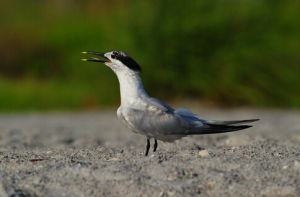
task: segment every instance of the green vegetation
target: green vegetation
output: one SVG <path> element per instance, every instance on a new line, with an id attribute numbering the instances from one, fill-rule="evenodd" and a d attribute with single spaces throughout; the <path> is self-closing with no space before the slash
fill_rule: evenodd
<path id="1" fill-rule="evenodd" d="M 151 0 L 139 1 L 127 0 L 101 1 L 88 0 L 84 1 L 0 1 L 0 59 L 0 110 L 35 110 L 101 108 L 117 104 L 119 100 L 118 82 L 112 71 L 100 64 L 81 62 L 80 58 L 85 57 L 79 52 L 87 50 L 104 52 L 114 50 L 125 51 L 141 64 L 144 71 L 142 75 L 145 87 L 151 95 L 165 99 L 172 97 L 183 97 L 206 101 L 222 106 L 300 107 L 300 11 L 300 2 L 291 0 L 281 1 L 268 0 L 222 1 L 191 1 Z"/>

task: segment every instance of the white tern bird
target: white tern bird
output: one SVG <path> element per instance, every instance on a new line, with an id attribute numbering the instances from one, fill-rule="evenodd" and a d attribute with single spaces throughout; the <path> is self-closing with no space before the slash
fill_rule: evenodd
<path id="1" fill-rule="evenodd" d="M 213 134 L 235 131 L 252 127 L 249 125 L 239 125 L 245 123 L 251 123 L 260 119 L 237 120 L 227 121 L 220 121 L 199 119 L 196 115 L 187 109 L 184 108 L 174 109 L 161 101 L 148 95 L 144 89 L 141 79 L 139 75 L 141 69 L 138 63 L 125 53 L 120 51 L 113 51 L 105 53 L 93 52 L 81 52 L 84 54 L 89 54 L 103 57 L 103 59 L 95 58 L 81 59 L 84 61 L 100 62 L 112 69 L 117 76 L 120 86 L 121 104 L 117 111 L 117 115 L 120 121 L 128 127 L 132 131 L 146 136 L 147 141 L 145 154 L 147 157 L 150 146 L 150 139 L 154 137 L 154 144 L 153 151 L 155 152 L 157 148 L 157 140 L 168 142 L 172 142 L 183 137 L 190 135 Z"/>

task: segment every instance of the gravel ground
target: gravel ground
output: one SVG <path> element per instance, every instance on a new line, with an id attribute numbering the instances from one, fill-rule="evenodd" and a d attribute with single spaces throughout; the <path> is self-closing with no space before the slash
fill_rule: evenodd
<path id="1" fill-rule="evenodd" d="M 132 133 L 121 125 L 117 120 L 115 112 L 111 111 L 72 113 L 40 113 L 6 114 L 0 115 L 0 196 L 47 196 L 51 197 L 70 196 L 234 196 L 300 196 L 300 111 L 252 110 L 247 109 L 227 110 L 206 110 L 198 110 L 199 114 L 206 114 L 201 118 L 228 119 L 262 118 L 254 127 L 247 130 L 224 134 L 187 137 L 172 144 L 159 142 L 158 150 L 154 155 L 151 151 L 148 157 L 144 157 L 145 137 Z"/>

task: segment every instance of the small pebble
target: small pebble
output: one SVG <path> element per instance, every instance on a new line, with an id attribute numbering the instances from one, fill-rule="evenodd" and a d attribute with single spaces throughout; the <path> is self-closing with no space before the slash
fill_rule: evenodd
<path id="1" fill-rule="evenodd" d="M 280 157 L 280 154 L 278 153 L 274 153 L 275 158 L 276 157 Z"/>
<path id="2" fill-rule="evenodd" d="M 300 168 L 300 162 L 296 161 L 294 161 L 294 165 L 296 169 Z"/>
<path id="3" fill-rule="evenodd" d="M 160 192 L 159 197 L 166 197 L 167 195 L 168 194 L 164 192 Z"/>
<path id="4" fill-rule="evenodd" d="M 115 162 L 119 160 L 119 158 L 112 158 L 108 161 L 113 162 Z"/>
<path id="5" fill-rule="evenodd" d="M 199 151 L 199 156 L 204 157 L 205 157 L 209 156 L 209 154 L 207 150 L 203 150 Z"/>

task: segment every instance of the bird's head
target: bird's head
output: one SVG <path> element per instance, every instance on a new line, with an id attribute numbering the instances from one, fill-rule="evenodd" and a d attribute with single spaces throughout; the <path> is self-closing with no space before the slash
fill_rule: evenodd
<path id="1" fill-rule="evenodd" d="M 87 54 L 96 55 L 104 58 L 102 59 L 98 58 L 94 58 L 82 59 L 82 61 L 90 61 L 103 63 L 109 67 L 116 72 L 124 71 L 131 72 L 141 72 L 141 69 L 138 63 L 125 53 L 121 51 L 114 51 L 105 53 L 93 52 L 88 51 L 86 52 L 82 52 L 83 54 Z"/>

